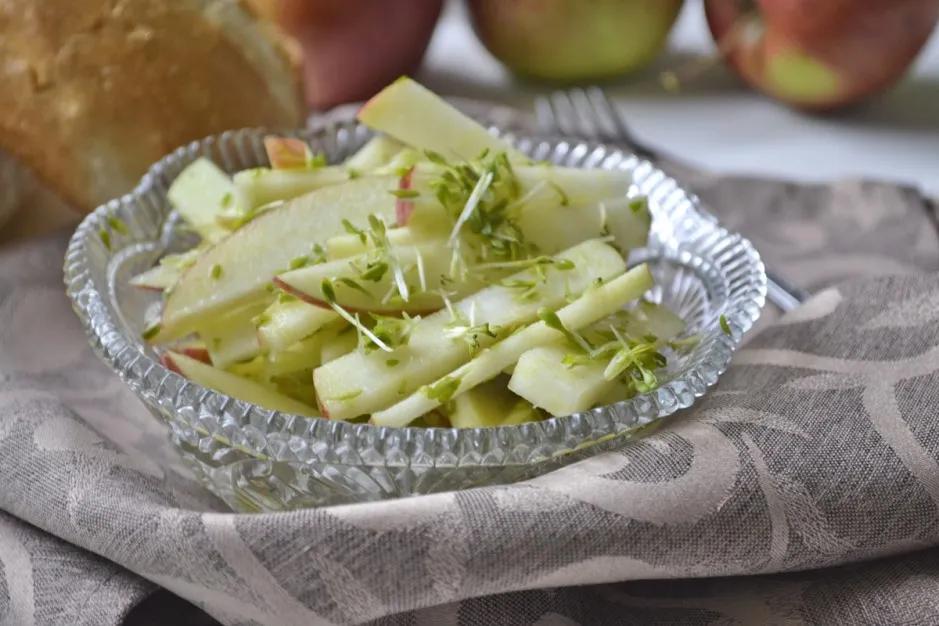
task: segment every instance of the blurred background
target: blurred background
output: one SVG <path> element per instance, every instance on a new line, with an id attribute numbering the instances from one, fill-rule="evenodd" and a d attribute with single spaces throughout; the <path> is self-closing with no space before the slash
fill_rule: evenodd
<path id="1" fill-rule="evenodd" d="M 901 62 L 887 72 L 900 82 L 877 87 L 870 97 L 823 114 L 804 113 L 761 94 L 714 57 L 718 52 L 706 20 L 703 1 L 687 0 L 681 10 L 662 51 L 644 69 L 604 84 L 625 112 L 635 134 L 646 143 L 705 167 L 724 172 L 756 173 L 807 180 L 821 180 L 847 176 L 872 176 L 917 184 L 939 196 L 939 35 L 932 35 L 919 52 L 913 54 L 908 68 Z M 445 9 L 419 76 L 429 86 L 444 93 L 496 100 L 530 108 L 533 96 L 555 86 L 518 82 L 492 57 L 473 34 L 463 2 L 449 2 Z M 871 42 L 854 59 L 858 65 L 876 65 L 889 54 L 878 51 L 876 41 L 889 46 L 880 19 L 874 19 L 876 26 L 868 34 Z M 889 10 L 905 1 L 851 0 L 845 3 L 829 0 L 808 0 L 810 15 L 825 4 L 842 4 L 847 12 L 879 4 Z M 688 73 L 677 92 L 666 91 L 661 82 L 663 72 Z M 932 33 L 934 22 L 924 22 Z M 587 9 L 591 1 L 577 3 Z M 903 28 L 904 38 L 914 36 Z"/>
<path id="2" fill-rule="evenodd" d="M 638 139 L 665 153 L 708 170 L 810 180 L 856 177 L 890 178 L 939 195 L 939 36 L 932 36 L 939 14 L 939 0 L 242 0 L 222 0 L 208 12 L 200 3 L 163 0 L 125 0 L 119 14 L 104 0 L 88 0 L 80 13 L 67 0 L 11 0 L 0 12 L 0 77 L 7 88 L 0 97 L 0 219 L 14 214 L 0 233 L 0 240 L 18 238 L 70 224 L 97 204 L 127 191 L 149 165 L 171 149 L 195 138 L 239 126 L 293 127 L 310 112 L 364 99 L 404 72 L 440 93 L 496 102 L 531 111 L 535 96 L 571 85 L 601 84 L 616 100 Z"/>

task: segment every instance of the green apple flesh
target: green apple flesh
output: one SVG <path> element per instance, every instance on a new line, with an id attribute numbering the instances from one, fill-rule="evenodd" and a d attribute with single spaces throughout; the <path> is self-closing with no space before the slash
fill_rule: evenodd
<path id="1" fill-rule="evenodd" d="M 326 325 L 334 322 L 339 319 L 334 311 L 309 304 L 300 300 L 282 301 L 278 299 L 263 312 L 257 326 L 257 337 L 261 349 L 275 353 L 284 351 L 291 346 L 316 332 Z"/>
<path id="2" fill-rule="evenodd" d="M 466 160 L 476 159 L 485 149 L 494 152 L 505 151 L 514 162 L 528 160 L 503 140 L 491 134 L 484 128 L 431 91 L 409 78 L 401 77 L 376 95 L 364 105 L 357 115 L 359 121 L 373 129 L 387 134 L 401 142 L 417 149 L 435 151 L 447 158 L 456 157 Z"/>
<path id="3" fill-rule="evenodd" d="M 492 336 L 479 330 L 483 325 L 504 330 L 510 329 L 533 320 L 541 307 L 556 309 L 571 294 L 580 294 L 599 278 L 609 279 L 622 273 L 626 264 L 615 249 L 594 239 L 583 243 L 558 256 L 574 263 L 574 269 L 562 270 L 549 267 L 542 278 L 529 269 L 512 276 L 501 285 L 494 285 L 478 291 L 454 304 L 454 308 L 465 321 L 455 318 L 447 309 L 423 318 L 413 328 L 408 343 L 389 353 L 379 350 L 354 352 L 322 366 L 314 371 L 314 379 L 321 404 L 332 419 L 348 419 L 386 407 L 423 384 L 438 378 L 470 358 L 471 350 L 466 341 L 450 336 L 461 326 L 474 335 L 478 345 L 483 346 L 495 340 Z M 519 289 L 510 285 L 528 283 L 534 280 L 542 281 L 530 298 L 519 298 Z"/>
<path id="4" fill-rule="evenodd" d="M 265 290 L 275 276 L 290 266 L 292 261 L 311 254 L 313 246 L 324 244 L 329 236 L 343 230 L 342 220 L 347 220 L 360 227 L 366 226 L 368 214 L 375 214 L 389 223 L 394 220 L 395 199 L 388 191 L 397 187 L 397 178 L 374 178 L 359 179 L 317 190 L 262 215 L 233 233 L 202 255 L 181 277 L 167 299 L 162 314 L 160 329 L 154 341 L 163 342 L 182 337 L 218 314 L 265 297 Z"/>
<path id="5" fill-rule="evenodd" d="M 730 66 L 750 85 L 770 96 L 797 107 L 812 110 L 829 110 L 852 104 L 886 89 L 902 77 L 931 34 L 939 17 L 939 0 L 705 0 L 708 22 L 712 33 Z"/>
<path id="6" fill-rule="evenodd" d="M 421 388 L 391 407 L 372 414 L 372 422 L 378 426 L 403 427 L 413 420 L 445 403 L 450 398 L 444 398 L 434 389 L 449 388 L 448 397 L 456 397 L 499 375 L 529 350 L 564 339 L 562 333 L 540 320 L 484 350 L 468 362 L 431 384 Z M 641 265 L 595 288 L 587 290 L 578 298 L 557 311 L 556 316 L 566 329 L 578 330 L 617 311 L 652 287 L 654 282 L 647 266 Z"/>
<path id="7" fill-rule="evenodd" d="M 235 189 L 232 181 L 227 174 L 207 158 L 199 158 L 188 166 L 174 181 L 167 193 L 169 200 L 180 215 L 202 238 L 209 242 L 219 241 L 227 232 L 217 221 L 218 214 L 227 204 L 232 202 Z"/>
<path id="8" fill-rule="evenodd" d="M 507 381 L 505 377 L 498 377 L 456 397 L 448 411 L 448 415 L 452 428 L 479 428 L 515 425 L 533 421 L 540 421 L 542 416 L 530 403 L 510 392 L 506 387 Z"/>
<path id="9" fill-rule="evenodd" d="M 668 34 L 683 4 L 683 0 L 519 0 L 468 0 L 473 25 L 479 38 L 491 53 L 513 71 L 521 75 L 552 81 L 581 81 L 608 78 L 637 70 L 653 59 L 663 47 Z"/>
<path id="10" fill-rule="evenodd" d="M 168 368 L 179 373 L 195 383 L 267 409 L 313 417 L 318 415 L 316 409 L 309 405 L 302 403 L 266 387 L 250 379 L 221 370 L 179 353 L 167 352 L 162 359 Z"/>

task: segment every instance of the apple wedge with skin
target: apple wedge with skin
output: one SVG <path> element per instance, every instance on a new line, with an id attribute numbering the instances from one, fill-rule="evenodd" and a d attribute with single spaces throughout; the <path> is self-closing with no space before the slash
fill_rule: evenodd
<path id="1" fill-rule="evenodd" d="M 310 304 L 298 299 L 283 302 L 279 300 L 271 304 L 260 316 L 257 327 L 257 339 L 262 350 L 273 353 L 285 351 L 293 345 L 318 331 L 325 326 L 340 319 L 334 311 Z"/>
<path id="2" fill-rule="evenodd" d="M 391 162 L 394 158 L 404 147 L 401 143 L 392 138 L 385 135 L 377 135 L 371 139 L 354 154 L 346 160 L 344 164 L 346 168 L 360 172 L 370 171 L 386 165 Z"/>
<path id="3" fill-rule="evenodd" d="M 162 258 L 157 265 L 135 276 L 130 280 L 130 284 L 138 288 L 164 292 L 174 286 L 186 269 L 192 265 L 207 248 L 202 245 L 191 250 L 181 253 L 168 255 Z"/>
<path id="4" fill-rule="evenodd" d="M 397 290 L 393 269 L 389 266 L 378 280 L 366 280 L 361 277 L 362 270 L 370 260 L 371 253 L 367 252 L 350 258 L 332 261 L 290 271 L 276 277 L 274 281 L 278 288 L 316 306 L 330 307 L 329 299 L 323 292 L 324 281 L 329 281 L 335 292 L 335 303 L 350 311 L 366 311 L 385 314 L 404 312 L 411 314 L 426 314 L 440 309 L 445 305 L 440 290 L 448 272 L 452 254 L 443 240 L 415 245 L 392 248 L 392 254 L 401 268 L 404 281 L 410 288 L 408 300 L 404 300 Z M 455 298 L 476 291 L 483 286 L 482 281 L 471 276 L 449 287 Z M 425 277 L 421 286 L 421 272 Z M 385 294 L 395 294 L 388 299 Z"/>
<path id="5" fill-rule="evenodd" d="M 351 179 L 348 170 L 341 166 L 325 166 L 312 169 L 280 169 L 258 168 L 238 172 L 233 178 L 235 193 L 239 208 L 243 211 L 248 211 L 274 202 L 290 200 L 321 188 L 346 182 Z"/>
<path id="6" fill-rule="evenodd" d="M 369 246 L 368 242 L 362 242 L 361 236 L 350 233 L 342 233 L 329 238 L 326 242 L 325 247 L 327 260 L 332 261 L 346 259 L 367 252 Z M 392 246 L 397 247 L 412 246 L 418 243 L 419 239 L 409 227 L 400 227 L 387 229 L 388 239 Z"/>
<path id="7" fill-rule="evenodd" d="M 512 169 L 519 186 L 519 198 L 527 198 L 547 187 L 555 192 L 556 202 L 564 206 L 573 206 L 626 197 L 633 183 L 633 177 L 629 172 L 621 170 L 586 169 L 573 167 L 566 167 L 548 164 L 518 165 Z M 445 167 L 435 163 L 424 161 L 416 164 L 408 176 L 407 188 L 414 188 L 423 195 L 427 194 L 433 180 L 437 179 L 446 171 Z"/>
<path id="8" fill-rule="evenodd" d="M 250 359 L 256 356 L 260 350 L 260 346 L 257 335 L 257 331 L 252 319 L 264 309 L 265 305 L 261 304 L 240 308 L 215 318 L 212 322 L 199 328 L 197 333 L 207 349 L 211 359 L 211 363 L 217 368 L 224 369 L 234 363 Z"/>
<path id="9" fill-rule="evenodd" d="M 355 328 L 348 325 L 344 325 L 334 328 L 324 329 L 321 345 L 320 354 L 320 360 L 321 364 L 326 364 L 350 353 L 356 349 L 358 345 L 358 335 Z"/>
<path id="10" fill-rule="evenodd" d="M 509 384 L 509 389 L 518 395 L 555 416 L 561 416 L 586 410 L 603 402 L 605 398 L 614 397 L 620 400 L 628 397 L 629 387 L 618 379 L 607 380 L 605 376 L 607 361 L 588 361 L 571 367 L 565 364 L 565 357 L 573 352 L 571 348 L 562 342 L 554 345 L 535 348 L 520 356 Z M 634 338 L 653 335 L 662 341 L 669 341 L 683 332 L 686 326 L 683 320 L 663 306 L 643 301 L 635 309 L 613 321 L 618 326 L 624 326 L 624 334 Z M 595 325 L 602 328 L 606 319 Z M 545 385 L 544 380 L 551 380 L 551 385 Z"/>
<path id="11" fill-rule="evenodd" d="M 373 413 L 371 420 L 377 426 L 404 427 L 413 420 L 467 391 L 497 376 L 514 363 L 526 352 L 536 347 L 553 344 L 564 335 L 541 320 L 485 349 L 473 359 L 430 384 L 426 385 L 391 407 Z M 578 330 L 615 312 L 637 298 L 655 284 L 647 265 L 641 265 L 595 288 L 587 290 L 576 300 L 555 312 L 557 317 L 567 329 Z M 550 379 L 544 379 L 543 384 L 551 384 Z"/>
<path id="12" fill-rule="evenodd" d="M 631 199 L 620 197 L 597 202 L 568 206 L 557 203 L 556 192 L 549 187 L 542 187 L 532 196 L 531 200 L 521 207 L 515 219 L 516 224 L 527 240 L 547 254 L 567 247 L 578 241 L 610 235 L 624 254 L 630 250 L 646 245 L 652 218 L 643 198 Z"/>
<path id="13" fill-rule="evenodd" d="M 217 218 L 221 211 L 234 201 L 235 187 L 230 177 L 210 160 L 204 157 L 196 160 L 187 166 L 176 178 L 167 192 L 167 197 L 182 218 L 207 242 L 216 242 L 228 235 L 228 230 L 218 223 Z"/>
<path id="14" fill-rule="evenodd" d="M 464 393 L 455 398 L 448 412 L 449 420 L 453 428 L 477 428 L 515 425 L 533 421 L 540 421 L 541 415 L 530 403 L 507 390 L 505 377 L 498 377 Z"/>
<path id="15" fill-rule="evenodd" d="M 275 276 L 290 266 L 292 261 L 310 255 L 314 246 L 324 244 L 328 237 L 343 230 L 343 219 L 364 228 L 371 213 L 388 222 L 393 221 L 395 198 L 388 191 L 397 187 L 397 179 L 393 177 L 359 179 L 340 185 L 323 188 L 289 202 L 260 216 L 233 233 L 203 254 L 182 276 L 165 302 L 159 331 L 152 341 L 159 343 L 182 337 L 227 310 L 264 299 L 267 287 Z"/>
<path id="16" fill-rule="evenodd" d="M 250 379 L 227 372 L 179 353 L 168 352 L 163 355 L 163 363 L 173 371 L 200 385 L 241 400 L 255 404 L 266 409 L 310 417 L 319 417 L 318 411 L 313 407 L 270 389 Z"/>
<path id="17" fill-rule="evenodd" d="M 384 133 L 405 144 L 421 150 L 430 150 L 449 158 L 455 157 L 465 160 L 475 159 L 485 150 L 492 152 L 506 152 L 511 160 L 520 163 L 530 160 L 505 141 L 491 134 L 482 126 L 461 112 L 434 93 L 408 77 L 401 77 L 366 102 L 357 115 L 359 121 L 373 129 Z"/>
<path id="18" fill-rule="evenodd" d="M 444 375 L 471 358 L 471 344 L 485 346 L 496 340 L 492 335 L 508 332 L 535 319 L 540 308 L 546 307 L 552 310 L 563 304 L 571 294 L 580 294 L 598 280 L 608 280 L 625 272 L 625 262 L 616 250 L 601 241 L 591 240 L 570 248 L 556 257 L 574 265 L 561 267 L 551 265 L 520 271 L 453 304 L 453 313 L 443 310 L 423 318 L 414 325 L 407 343 L 390 352 L 375 349 L 369 352 L 357 350 L 323 365 L 314 371 L 314 381 L 320 403 L 331 418 L 348 419 L 387 407 L 424 384 Z"/>

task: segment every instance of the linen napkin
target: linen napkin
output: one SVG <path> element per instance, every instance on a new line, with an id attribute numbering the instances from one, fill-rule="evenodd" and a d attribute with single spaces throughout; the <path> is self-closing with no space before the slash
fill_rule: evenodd
<path id="1" fill-rule="evenodd" d="M 194 603 L 223 624 L 441 624 L 806 623 L 931 623 L 939 620 L 939 551 L 939 424 L 939 275 L 939 242 L 924 200 L 913 190 L 882 183 L 850 182 L 819 186 L 688 173 L 687 179 L 728 225 L 750 236 L 773 268 L 798 285 L 821 291 L 809 303 L 768 327 L 739 352 L 718 387 L 691 410 L 676 416 L 649 437 L 525 483 L 389 501 L 273 514 L 234 515 L 192 481 L 168 447 L 162 428 L 91 352 L 62 291 L 61 270 L 64 234 L 0 250 L 0 511 L 0 624 L 74 624 L 156 623 L 159 611 L 183 611 L 160 587 Z M 189 623 L 212 623 L 190 606 Z"/>

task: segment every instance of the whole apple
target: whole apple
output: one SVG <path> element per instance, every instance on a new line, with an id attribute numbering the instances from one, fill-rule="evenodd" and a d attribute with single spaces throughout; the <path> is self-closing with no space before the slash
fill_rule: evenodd
<path id="1" fill-rule="evenodd" d="M 292 36 L 302 49 L 305 90 L 308 103 L 314 108 L 325 109 L 341 103 L 367 99 L 399 76 L 414 72 L 420 64 L 430 40 L 442 8 L 442 0 L 250 0 L 258 9 L 274 19 L 286 33 Z"/>
<path id="2" fill-rule="evenodd" d="M 704 0 L 710 30 L 729 65 L 750 85 L 771 96 L 799 108 L 824 111 L 850 105 L 884 90 L 901 78 L 929 38 L 939 17 L 939 0 Z"/>
<path id="3" fill-rule="evenodd" d="M 550 81 L 583 81 L 609 78 L 636 70 L 647 64 L 660 51 L 683 4 L 683 0 L 467 0 L 475 31 L 488 50 L 511 70 L 520 75 Z"/>

